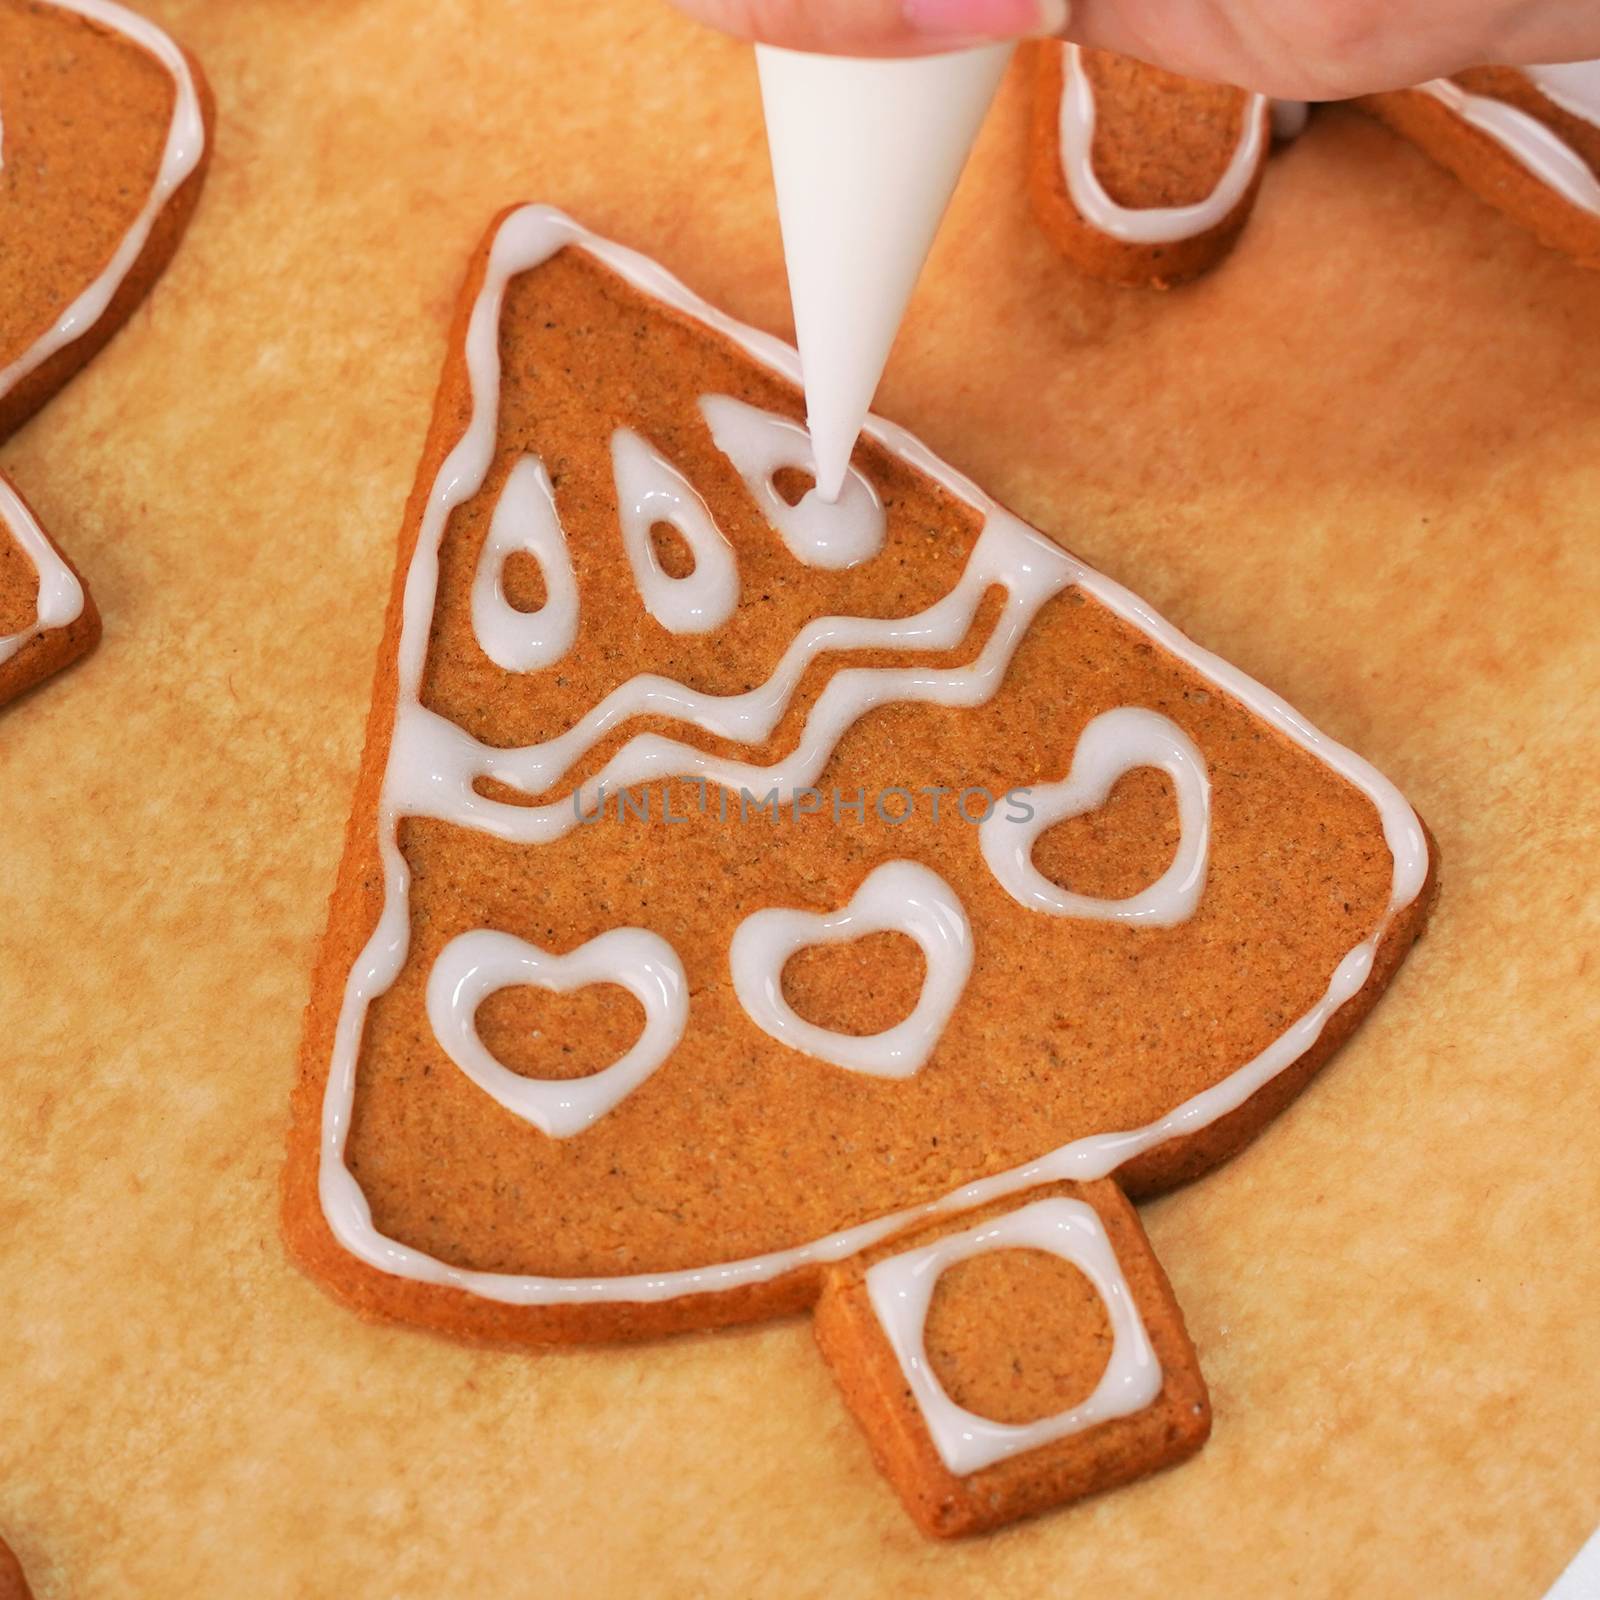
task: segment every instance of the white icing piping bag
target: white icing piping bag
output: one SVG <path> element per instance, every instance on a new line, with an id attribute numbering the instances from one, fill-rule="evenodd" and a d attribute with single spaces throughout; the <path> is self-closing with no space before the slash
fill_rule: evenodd
<path id="1" fill-rule="evenodd" d="M 914 284 L 1014 46 L 1001 44 L 934 56 L 888 60 L 843 58 L 757 45 L 757 57 L 819 492 L 826 501 L 836 499 Z"/>

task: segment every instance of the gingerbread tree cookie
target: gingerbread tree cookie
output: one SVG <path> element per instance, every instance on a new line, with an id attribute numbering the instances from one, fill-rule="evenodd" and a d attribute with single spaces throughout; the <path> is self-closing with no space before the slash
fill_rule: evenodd
<path id="1" fill-rule="evenodd" d="M 1411 808 L 1378 772 L 986 496 L 897 428 L 871 422 L 837 502 L 817 496 L 792 351 L 708 308 L 653 264 L 536 205 L 502 215 L 471 265 L 400 549 L 354 811 L 309 1009 L 284 1192 L 287 1240 L 305 1267 L 363 1314 L 521 1344 L 633 1338 L 820 1307 L 823 1345 L 887 1472 L 930 1532 L 969 1532 L 1147 1471 L 1197 1449 L 1209 1423 L 1204 1386 L 1167 1283 L 1125 1199 L 1195 1178 L 1255 1136 L 1369 1010 L 1421 928 L 1432 881 L 1428 841 Z"/>

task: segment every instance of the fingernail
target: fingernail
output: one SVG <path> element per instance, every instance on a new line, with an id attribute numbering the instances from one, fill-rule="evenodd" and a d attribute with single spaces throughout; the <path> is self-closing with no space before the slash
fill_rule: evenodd
<path id="1" fill-rule="evenodd" d="M 924 36 L 949 40 L 993 40 L 1058 34 L 1066 27 L 1070 13 L 1070 0 L 904 0 L 903 13 L 909 27 Z"/>

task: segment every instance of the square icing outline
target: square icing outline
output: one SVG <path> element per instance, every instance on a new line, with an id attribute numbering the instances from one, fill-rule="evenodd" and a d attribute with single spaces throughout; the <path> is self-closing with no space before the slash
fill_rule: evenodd
<path id="1" fill-rule="evenodd" d="M 1037 1449 L 1096 1425 L 1145 1410 L 1161 1393 L 1163 1373 L 1127 1280 L 1098 1213 L 1084 1201 L 1055 1197 L 1034 1202 L 1008 1215 L 941 1238 L 925 1246 L 875 1263 L 864 1276 L 872 1308 L 898 1361 L 940 1457 L 952 1473 L 962 1478 L 1014 1455 Z M 924 1329 L 934 1287 L 945 1271 L 963 1260 L 1007 1247 L 1041 1249 L 1079 1268 L 1095 1287 L 1111 1321 L 1114 1344 L 1105 1370 L 1092 1394 L 1078 1405 L 1026 1424 L 1004 1424 L 960 1407 L 940 1384 L 926 1355 Z"/>

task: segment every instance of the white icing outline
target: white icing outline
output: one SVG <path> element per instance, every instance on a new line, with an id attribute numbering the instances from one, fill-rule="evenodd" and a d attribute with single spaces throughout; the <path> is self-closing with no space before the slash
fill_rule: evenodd
<path id="1" fill-rule="evenodd" d="M 956 1476 L 967 1476 L 1006 1458 L 1039 1448 L 1101 1423 L 1144 1411 L 1162 1391 L 1163 1371 L 1128 1283 L 1100 1216 L 1084 1201 L 1057 1196 L 1036 1201 L 1004 1216 L 874 1264 L 864 1275 L 868 1296 L 944 1465 Z M 927 1356 L 924 1333 L 932 1295 L 941 1274 L 961 1261 L 1000 1249 L 1042 1249 L 1076 1266 L 1090 1281 L 1102 1300 L 1112 1327 L 1113 1345 L 1105 1370 L 1091 1394 L 1078 1405 L 1026 1424 L 1005 1424 L 967 1410 L 953 1400 L 938 1379 Z"/>
<path id="2" fill-rule="evenodd" d="M 6 528 L 35 567 L 39 577 L 38 601 L 34 623 L 18 632 L 0 636 L 0 665 L 5 663 L 30 640 L 48 631 L 68 626 L 82 614 L 85 598 L 80 581 L 55 549 L 17 491 L 0 476 L 0 528 Z"/>
<path id="3" fill-rule="evenodd" d="M 141 253 L 156 219 L 173 194 L 197 167 L 205 146 L 205 129 L 197 89 L 183 52 L 161 28 L 112 0 L 49 0 L 50 4 L 116 31 L 155 57 L 174 79 L 174 108 L 155 183 L 146 202 L 102 271 L 59 316 L 53 326 L 7 367 L 0 368 L 0 398 L 6 394 L 53 355 L 83 335 L 98 322 Z"/>
<path id="4" fill-rule="evenodd" d="M 971 561 L 993 531 L 1049 569 L 1063 563 L 1069 580 L 1364 793 L 1377 811 L 1393 863 L 1389 905 L 1373 930 L 1338 962 L 1323 996 L 1266 1049 L 1221 1080 L 1139 1129 L 1085 1136 L 1029 1162 L 976 1181 L 931 1202 L 898 1211 L 793 1248 L 695 1269 L 581 1278 L 488 1272 L 456 1267 L 377 1232 L 365 1197 L 343 1161 L 367 1008 L 399 976 L 409 945 L 409 873 L 398 846 L 397 768 L 408 759 L 399 724 L 415 712 L 432 621 L 440 544 L 450 512 L 480 490 L 494 458 L 499 390 L 498 326 L 506 283 L 568 244 L 579 246 L 643 291 L 695 318 L 791 383 L 800 384 L 798 360 L 792 348 L 711 308 L 652 260 L 591 234 L 551 207 L 522 206 L 502 221 L 492 242 L 482 287 L 470 314 L 465 353 L 472 403 L 468 425 L 434 477 L 405 584 L 404 614 L 396 655 L 397 722 L 376 820 L 384 890 L 383 911 L 347 978 L 324 1090 L 318 1196 L 332 1233 L 351 1254 L 379 1270 L 513 1305 L 652 1302 L 764 1283 L 800 1268 L 842 1259 L 920 1219 L 956 1211 L 1054 1180 L 1100 1177 L 1174 1137 L 1195 1133 L 1240 1106 L 1312 1046 L 1335 1011 L 1362 988 L 1391 919 L 1415 900 L 1427 877 L 1428 853 L 1421 825 L 1399 791 L 1367 762 L 1313 727 L 1278 696 L 1192 641 L 1129 592 L 1035 534 L 905 430 L 869 417 L 866 433 L 988 521 Z M 481 746 L 437 717 L 441 729 L 471 753 Z"/>
<path id="5" fill-rule="evenodd" d="M 426 985 L 426 1008 L 440 1045 L 463 1072 L 503 1107 L 557 1139 L 581 1133 L 643 1083 L 665 1061 L 682 1037 L 689 1015 L 689 986 L 680 960 L 670 944 L 652 930 L 617 927 L 564 954 L 555 954 L 500 930 L 478 929 L 454 937 L 438 954 Z M 562 994 L 601 982 L 619 985 L 637 998 L 647 1019 L 638 1039 L 621 1058 L 601 1070 L 573 1079 L 542 1080 L 525 1077 L 504 1067 L 481 1041 L 474 1016 L 488 996 L 508 987 L 531 985 Z"/>
<path id="6" fill-rule="evenodd" d="M 734 991 L 750 1019 L 781 1044 L 847 1069 L 882 1078 L 905 1079 L 917 1072 L 931 1055 L 965 987 L 973 961 L 973 938 L 964 907 L 949 885 L 932 870 L 914 861 L 896 860 L 874 868 L 842 909 L 824 915 L 786 907 L 763 909 L 748 915 L 735 930 L 729 956 Z M 820 1027 L 801 1018 L 782 995 L 783 965 L 803 947 L 841 943 L 884 930 L 904 933 L 914 939 L 925 956 L 926 972 L 918 1001 L 909 1016 L 888 1029 L 869 1035 L 851 1035 Z"/>
<path id="7" fill-rule="evenodd" d="M 702 397 L 699 407 L 717 447 L 731 461 L 793 557 L 813 567 L 835 570 L 848 568 L 879 554 L 885 538 L 886 518 L 877 490 L 854 464 L 847 466 L 837 496 L 825 500 L 816 485 L 816 466 L 808 430 L 788 417 L 765 411 L 723 394 Z M 813 485 L 796 505 L 790 505 L 777 490 L 773 476 L 786 467 L 812 475 Z"/>
<path id="8" fill-rule="evenodd" d="M 1545 98 L 1565 112 L 1596 127 L 1600 127 L 1600 60 L 1526 66 L 1519 69 Z"/>
<path id="9" fill-rule="evenodd" d="M 680 635 L 710 633 L 728 621 L 737 607 L 740 584 L 734 552 L 699 493 L 676 466 L 634 430 L 620 427 L 612 435 L 611 450 L 622 540 L 643 603 L 652 616 L 665 628 Z M 681 578 L 667 573 L 661 565 L 650 534 L 656 522 L 667 522 L 679 532 L 693 555 L 693 569 Z"/>
<path id="10" fill-rule="evenodd" d="M 1420 84 L 1417 91 L 1435 99 L 1466 124 L 1488 137 L 1532 175 L 1576 208 L 1600 217 L 1600 180 L 1579 153 L 1542 121 L 1508 102 L 1468 91 L 1449 78 L 1440 78 Z M 1529 71 L 1530 81 L 1541 87 Z"/>
<path id="11" fill-rule="evenodd" d="M 470 598 L 473 631 L 485 656 L 506 671 L 525 673 L 553 665 L 567 654 L 578 634 L 579 597 L 569 552 L 546 468 L 536 456 L 526 454 L 514 465 L 501 489 L 479 557 Z M 504 567 L 510 555 L 525 554 L 537 561 L 545 584 L 545 601 L 536 611 L 526 612 L 511 605 L 504 590 Z"/>
<path id="12" fill-rule="evenodd" d="M 1170 243 L 1202 234 L 1223 222 L 1246 195 L 1267 145 L 1269 122 L 1266 95 L 1252 94 L 1245 105 L 1240 140 L 1221 178 L 1205 199 L 1180 206 L 1123 207 L 1110 197 L 1095 171 L 1092 154 L 1096 115 L 1095 94 L 1083 63 L 1081 46 L 1066 43 L 1063 47 L 1063 86 L 1058 115 L 1058 139 L 1062 171 L 1073 206 L 1088 224 L 1120 242 L 1135 244 Z"/>
<path id="13" fill-rule="evenodd" d="M 1066 780 L 1026 790 L 1032 817 L 1019 821 L 996 809 L 979 827 L 979 846 L 991 873 L 1012 898 L 1028 909 L 1057 916 L 1133 922 L 1148 927 L 1172 927 L 1192 916 L 1205 884 L 1210 840 L 1210 787 L 1206 761 L 1191 739 L 1171 719 L 1145 708 L 1121 707 L 1098 715 L 1087 724 L 1079 739 Z M 1036 839 L 1050 826 L 1102 806 L 1119 779 L 1139 767 L 1154 767 L 1171 777 L 1176 795 L 1181 837 L 1173 862 L 1151 886 L 1122 900 L 1091 897 L 1065 890 L 1042 875 L 1031 861 Z"/>
<path id="14" fill-rule="evenodd" d="M 775 789 L 782 804 L 816 783 L 842 734 L 871 708 L 901 701 L 931 701 L 950 706 L 980 705 L 996 692 L 1017 646 L 1043 603 L 1071 583 L 1075 564 L 1057 548 L 1015 523 L 985 530 L 954 590 L 925 612 L 906 619 L 825 618 L 803 630 L 769 681 L 744 695 L 714 696 L 648 673 L 619 686 L 569 731 L 540 744 L 510 749 L 486 745 L 410 698 L 398 707 L 385 798 L 405 813 L 469 824 L 510 843 L 545 843 L 561 837 L 599 809 L 602 795 L 675 775 L 759 794 Z M 932 671 L 922 668 L 842 668 L 830 679 L 809 713 L 795 749 L 768 767 L 713 755 L 656 733 L 634 735 L 575 793 L 542 804 L 524 805 L 485 798 L 473 786 L 482 777 L 535 796 L 556 785 L 597 736 L 641 712 L 690 722 L 707 731 L 747 742 L 765 738 L 787 709 L 807 662 L 824 648 L 860 649 L 883 640 L 917 651 L 953 648 L 965 634 L 987 583 L 1007 590 L 1001 615 L 976 660 L 968 666 Z"/>

